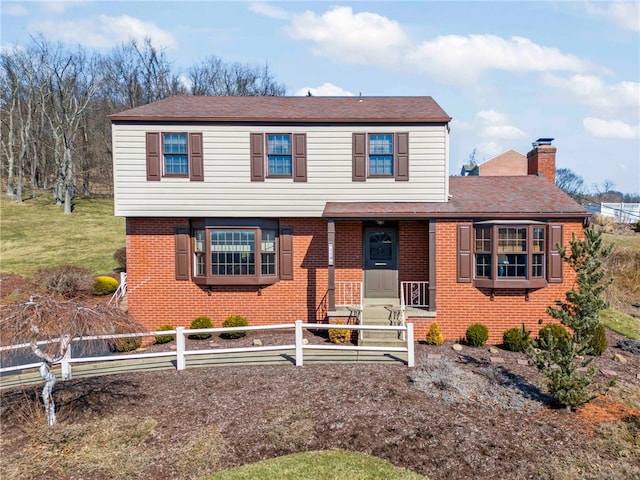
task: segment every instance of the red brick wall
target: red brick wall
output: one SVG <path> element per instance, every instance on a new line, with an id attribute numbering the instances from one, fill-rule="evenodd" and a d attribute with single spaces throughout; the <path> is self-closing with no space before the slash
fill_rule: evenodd
<path id="1" fill-rule="evenodd" d="M 146 219 L 128 218 L 127 223 L 127 242 L 128 304 L 131 317 L 152 330 L 161 325 L 188 326 L 195 316 L 208 315 L 218 327 L 229 314 L 244 315 L 252 325 L 287 323 L 299 319 L 312 322 L 324 320 L 326 311 L 327 271 L 327 225 L 324 219 L 282 219 L 281 227 L 293 227 L 294 267 L 294 281 L 282 281 L 259 290 L 257 286 L 237 287 L 213 287 L 211 293 L 189 281 L 175 281 L 175 228 L 188 226 L 188 220 L 179 218 L 161 219 Z M 456 222 L 438 221 L 436 227 L 437 317 L 433 318 L 413 318 L 416 339 L 422 339 L 431 323 L 437 320 L 448 340 L 462 338 L 469 324 L 479 322 L 488 325 L 491 343 L 501 343 L 503 330 L 523 324 L 535 334 L 539 330 L 538 319 L 542 319 L 545 324 L 551 321 L 544 311 L 570 289 L 574 278 L 573 272 L 564 265 L 564 282 L 531 292 L 527 302 L 522 290 L 496 291 L 495 299 L 491 301 L 489 291 L 477 289 L 471 284 L 461 284 L 456 282 Z M 400 265 L 399 280 L 428 280 L 428 226 L 426 222 L 403 222 L 399 224 Z M 335 281 L 362 281 L 362 222 L 336 222 Z M 573 231 L 579 236 L 583 230 L 580 222 L 572 222 L 563 228 L 563 240 L 567 245 Z"/>
<path id="2" fill-rule="evenodd" d="M 502 334 L 506 329 L 521 326 L 524 321 L 526 328 L 536 335 L 541 326 L 537 320 L 542 319 L 543 325 L 555 321 L 545 313 L 547 306 L 553 305 L 556 299 L 564 299 L 564 293 L 572 287 L 576 273 L 563 264 L 563 284 L 550 284 L 545 288 L 530 291 L 527 302 L 524 290 L 495 290 L 495 300 L 490 299 L 490 290 L 476 288 L 470 283 L 457 283 L 456 272 L 456 244 L 457 222 L 439 221 L 436 225 L 436 249 L 437 301 L 436 318 L 412 318 L 416 340 L 422 339 L 432 322 L 438 321 L 446 340 L 455 340 L 463 338 L 467 327 L 473 323 L 483 323 L 488 327 L 490 336 L 489 341 L 496 344 L 502 343 Z M 565 223 L 563 230 L 563 243 L 567 246 L 573 232 L 579 237 L 583 231 L 581 222 Z"/>
<path id="3" fill-rule="evenodd" d="M 324 320 L 324 313 L 317 313 L 327 290 L 327 225 L 323 219 L 283 219 L 280 223 L 281 227 L 293 227 L 294 281 L 283 281 L 265 287 L 259 292 L 257 286 L 237 287 L 213 287 L 211 294 L 190 281 L 175 281 L 175 227 L 188 225 L 188 220 L 179 218 L 159 219 L 147 219 L 127 218 L 127 271 L 129 315 L 151 330 L 163 324 L 188 327 L 192 319 L 200 315 L 208 315 L 218 328 L 227 316 L 234 314 L 245 316 L 251 325 L 286 323 L 300 319 L 304 321 L 316 321 L 316 315 Z"/>
<path id="4" fill-rule="evenodd" d="M 429 269 L 428 246 L 428 223 L 425 221 L 421 222 L 413 221 L 400 221 L 399 226 L 399 281 L 427 281 Z"/>

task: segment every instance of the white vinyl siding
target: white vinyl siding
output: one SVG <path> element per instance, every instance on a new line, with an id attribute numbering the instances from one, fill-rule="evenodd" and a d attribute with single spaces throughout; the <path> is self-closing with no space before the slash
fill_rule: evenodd
<path id="1" fill-rule="evenodd" d="M 365 126 L 361 127 L 321 126 L 236 126 L 171 124 L 159 126 L 113 124 L 113 144 L 115 187 L 115 215 L 131 217 L 196 217 L 205 216 L 260 217 L 320 217 L 327 201 L 342 202 L 384 201 L 389 202 L 442 202 L 447 200 L 448 150 L 448 135 L 446 126 Z M 145 156 L 145 132 L 178 131 L 203 133 L 204 182 L 190 182 L 188 178 L 163 178 L 158 182 L 147 182 Z M 369 178 L 364 182 L 352 182 L 352 136 L 353 132 L 388 133 L 395 131 L 409 132 L 409 181 L 397 182 L 392 178 Z M 289 178 L 268 178 L 263 182 L 250 182 L 250 133 L 280 133 L 285 130 L 292 133 L 307 133 L 307 182 L 294 182 Z"/>

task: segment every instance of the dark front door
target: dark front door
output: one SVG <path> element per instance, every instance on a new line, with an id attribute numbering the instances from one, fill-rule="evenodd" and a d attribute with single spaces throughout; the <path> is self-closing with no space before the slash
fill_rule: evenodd
<path id="1" fill-rule="evenodd" d="M 397 228 L 388 226 L 376 226 L 374 227 L 366 227 L 364 231 L 364 266 L 365 298 L 398 298 L 398 277 Z"/>

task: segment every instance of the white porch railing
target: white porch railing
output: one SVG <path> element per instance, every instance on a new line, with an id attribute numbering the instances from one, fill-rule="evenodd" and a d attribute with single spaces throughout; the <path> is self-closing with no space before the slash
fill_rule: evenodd
<path id="1" fill-rule="evenodd" d="M 120 283 L 117 289 L 112 296 L 108 303 L 109 305 L 113 305 L 118 306 L 120 302 L 127 292 L 127 272 L 120 272 Z"/>
<path id="2" fill-rule="evenodd" d="M 350 281 L 352 282 L 344 281 L 335 282 L 335 305 L 345 307 L 354 306 L 361 309 L 363 304 L 363 282 Z"/>
<path id="3" fill-rule="evenodd" d="M 294 323 L 264 326 L 200 329 L 187 329 L 179 326 L 174 330 L 161 331 L 132 334 L 123 334 L 88 336 L 73 339 L 74 342 L 140 337 L 175 335 L 176 349 L 162 352 L 124 354 L 76 358 L 72 358 L 70 347 L 67 355 L 59 361 L 64 381 L 72 378 L 72 364 L 108 362 L 112 361 L 167 357 L 175 358 L 176 370 L 185 370 L 187 357 L 202 355 L 215 355 L 229 353 L 248 353 L 274 351 L 288 349 L 295 351 L 295 365 L 300 366 L 304 364 L 305 351 L 321 350 L 378 352 L 383 353 L 403 352 L 407 354 L 407 366 L 411 367 L 415 365 L 413 334 L 413 324 L 390 326 L 339 325 L 339 329 L 360 330 L 388 330 L 401 332 L 407 339 L 406 346 L 398 347 L 358 346 L 351 345 L 304 344 L 303 329 L 327 330 L 338 328 L 335 324 L 304 323 L 300 319 Z M 186 336 L 199 333 L 218 333 L 244 331 L 281 330 L 294 329 L 294 344 L 271 346 L 254 346 L 234 348 L 218 348 L 202 350 L 186 350 Z M 39 368 L 43 362 L 31 363 L 0 368 L 0 374 Z M 0 347 L 0 353 L 29 347 L 29 343 Z M 57 340 L 37 342 L 41 344 L 58 342 Z"/>
<path id="4" fill-rule="evenodd" d="M 399 322 L 400 326 L 406 326 L 406 307 L 423 308 L 428 308 L 429 293 L 428 289 L 429 285 L 429 281 L 403 281 L 401 284 L 401 290 L 400 301 L 401 301 Z M 405 335 L 405 332 L 401 332 L 401 336 Z"/>

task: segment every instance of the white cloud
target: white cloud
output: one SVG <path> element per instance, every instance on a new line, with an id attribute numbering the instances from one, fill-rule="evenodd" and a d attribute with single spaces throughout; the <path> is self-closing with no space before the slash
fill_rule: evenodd
<path id="1" fill-rule="evenodd" d="M 25 6 L 18 4 L 4 4 L 2 10 L 3 14 L 10 16 L 24 16 L 28 15 L 29 11 Z"/>
<path id="2" fill-rule="evenodd" d="M 480 133 L 481 138 L 502 139 L 518 139 L 526 136 L 525 132 L 515 126 L 507 124 L 509 120 L 507 115 L 491 109 L 489 110 L 481 110 L 476 113 L 476 118 L 485 125 Z"/>
<path id="3" fill-rule="evenodd" d="M 543 76 L 543 84 L 554 87 L 568 92 L 578 98 L 581 103 L 594 107 L 608 109 L 626 107 L 636 108 L 640 107 L 640 82 L 634 82 L 628 81 L 609 85 L 604 82 L 598 77 L 591 75 L 574 75 L 568 78 L 564 78 L 554 75 L 548 74 Z"/>
<path id="4" fill-rule="evenodd" d="M 44 10 L 55 13 L 62 13 L 69 8 L 81 4 L 88 3 L 88 0 L 58 0 L 60 1 L 52 0 L 45 0 L 38 3 L 43 7 Z"/>
<path id="5" fill-rule="evenodd" d="M 312 49 L 314 54 L 328 57 L 337 62 L 374 65 L 389 68 L 403 67 L 445 81 L 466 84 L 476 82 L 486 71 L 497 70 L 520 73 L 564 71 L 579 73 L 600 68 L 574 55 L 562 53 L 558 48 L 539 45 L 529 39 L 515 36 L 508 38 L 488 34 L 462 35 L 446 35 L 420 41 L 412 40 L 399 23 L 379 14 L 368 12 L 354 12 L 351 7 L 332 7 L 322 14 L 307 11 L 293 16 L 287 29 L 292 38 L 314 42 Z"/>
<path id="6" fill-rule="evenodd" d="M 425 73 L 437 75 L 446 80 L 462 83 L 474 83 L 488 70 L 499 70 L 517 73 L 556 71 L 582 72 L 594 68 L 591 64 L 573 55 L 564 54 L 557 48 L 538 45 L 524 37 L 512 37 L 507 39 L 494 35 L 479 35 L 473 34 L 468 36 L 456 35 L 439 36 L 432 40 L 424 41 L 407 55 L 407 61 Z"/>
<path id="7" fill-rule="evenodd" d="M 51 40 L 72 43 L 76 43 L 93 48 L 106 48 L 118 45 L 131 39 L 142 41 L 148 37 L 153 45 L 157 47 L 175 48 L 178 44 L 173 35 L 163 30 L 152 22 L 147 22 L 125 15 L 114 17 L 99 15 L 101 16 L 75 21 L 44 20 L 31 22 L 28 27 L 31 33 L 41 33 Z"/>
<path id="8" fill-rule="evenodd" d="M 583 125 L 586 131 L 591 135 L 600 138 L 627 139 L 633 139 L 640 138 L 640 125 L 631 125 L 619 120 L 607 120 L 591 117 L 587 117 L 583 119 Z"/>
<path id="9" fill-rule="evenodd" d="M 299 89 L 295 91 L 294 96 L 306 96 L 310 91 L 313 96 L 354 96 L 354 94 L 335 85 L 331 83 L 326 82 L 318 87 L 304 87 Z"/>
<path id="10" fill-rule="evenodd" d="M 287 19 L 289 16 L 285 10 L 275 6 L 273 4 L 262 2 L 258 2 L 249 4 L 249 10 L 256 14 L 275 19 Z"/>
<path id="11" fill-rule="evenodd" d="M 356 64 L 388 65 L 397 63 L 400 59 L 401 47 L 406 47 L 407 39 L 400 25 L 396 22 L 378 14 L 366 12 L 354 13 L 350 7 L 335 7 L 320 15 L 308 11 L 293 16 L 288 31 L 294 39 L 315 41 L 314 54 L 323 55 L 338 61 Z"/>
<path id="12" fill-rule="evenodd" d="M 505 151 L 505 148 L 501 145 L 494 141 L 488 141 L 479 143 L 476 148 L 476 161 L 485 160 L 492 158 Z"/>
<path id="13" fill-rule="evenodd" d="M 627 30 L 640 31 L 640 2 L 636 1 L 616 1 L 612 2 L 603 2 L 598 4 L 588 3 L 585 6 L 587 13 L 593 16 L 602 17 L 612 22 L 619 28 Z"/>
<path id="14" fill-rule="evenodd" d="M 514 126 L 508 125 L 496 125 L 492 126 L 488 126 L 483 129 L 481 135 L 485 137 L 507 139 L 516 139 L 526 137 L 525 132 L 518 128 Z"/>
<path id="15" fill-rule="evenodd" d="M 485 123 L 494 124 L 505 122 L 507 120 L 507 116 L 492 109 L 488 110 L 481 110 L 476 113 L 476 118 L 481 121 Z"/>
<path id="16" fill-rule="evenodd" d="M 450 125 L 451 129 L 454 130 L 460 129 L 461 130 L 468 131 L 473 129 L 473 125 L 470 123 L 460 120 L 454 118 L 454 119 L 451 120 Z"/>

